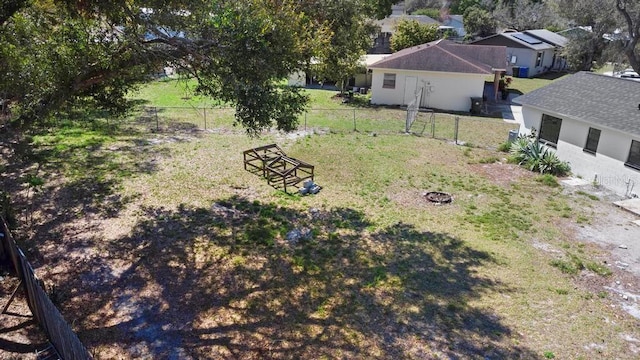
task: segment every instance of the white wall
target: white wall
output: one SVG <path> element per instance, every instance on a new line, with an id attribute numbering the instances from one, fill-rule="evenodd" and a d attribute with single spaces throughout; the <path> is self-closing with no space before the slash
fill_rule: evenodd
<path id="1" fill-rule="evenodd" d="M 410 77 L 417 77 L 417 87 L 424 87 L 421 107 L 458 111 L 469 111 L 471 107 L 471 97 L 483 97 L 485 75 L 436 72 L 429 72 L 423 71 L 419 72 L 403 71 L 388 69 L 372 69 L 371 103 L 382 105 L 402 105 L 405 97 L 405 78 Z M 394 89 L 382 88 L 384 73 L 396 73 L 396 85 Z"/>
<path id="2" fill-rule="evenodd" d="M 635 137 L 619 131 L 561 116 L 547 111 L 547 114 L 562 118 L 562 123 L 556 152 L 559 158 L 570 163 L 573 174 L 589 181 L 597 180 L 600 184 L 612 190 L 621 195 L 625 195 L 628 189 L 627 184 L 630 179 L 634 185 L 633 193 L 640 194 L 640 171 L 628 167 L 623 164 L 627 160 L 632 140 L 640 141 L 640 137 Z M 524 122 L 520 129 L 520 134 L 529 136 L 532 125 L 536 130 L 539 135 L 540 124 L 543 112 L 523 105 L 522 111 Z M 589 127 L 600 129 L 601 133 L 596 153 L 592 154 L 583 151 L 587 138 Z"/>
<path id="3" fill-rule="evenodd" d="M 289 75 L 288 80 L 288 85 L 291 86 L 298 87 L 302 87 L 306 86 L 306 73 L 303 71 L 298 71 Z"/>
<path id="4" fill-rule="evenodd" d="M 528 77 L 532 77 L 539 74 L 543 73 L 551 67 L 553 60 L 554 49 L 552 49 L 541 51 L 544 53 L 543 57 L 543 61 L 540 66 L 536 67 L 537 53 L 540 51 L 522 48 L 515 48 L 507 47 L 507 58 L 508 64 L 507 73 L 512 75 L 512 68 L 515 66 L 529 68 L 528 73 Z M 516 56 L 516 64 L 511 63 L 512 56 Z"/>

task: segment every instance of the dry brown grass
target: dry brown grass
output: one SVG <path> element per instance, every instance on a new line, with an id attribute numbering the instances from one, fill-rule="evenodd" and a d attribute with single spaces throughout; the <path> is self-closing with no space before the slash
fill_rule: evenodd
<path id="1" fill-rule="evenodd" d="M 97 358 L 362 358 L 516 358 L 537 359 L 550 351 L 558 358 L 635 358 L 632 339 L 639 339 L 637 322 L 612 305 L 611 299 L 598 297 L 598 288 L 587 288 L 549 263 L 570 239 L 560 224 L 587 215 L 569 195 L 534 181 L 534 176 L 508 164 L 479 164 L 482 159 L 501 156 L 488 147 L 503 140 L 505 132 L 485 132 L 473 144 L 480 147 L 464 147 L 429 138 L 405 135 L 329 134 L 291 138 L 269 135 L 253 140 L 241 134 L 188 133 L 112 143 L 108 151 L 120 154 L 115 162 L 129 169 L 145 169 L 115 176 L 92 177 L 66 174 L 68 181 L 44 189 L 35 199 L 42 209 L 57 209 L 54 213 L 38 212 L 30 251 L 40 275 L 58 285 L 61 309 Z M 277 141 L 289 155 L 316 164 L 317 182 L 324 187 L 318 195 L 303 197 L 287 195 L 268 186 L 264 180 L 242 169 L 242 150 Z M 454 203 L 440 207 L 425 203 L 421 193 L 432 189 L 453 194 Z M 286 238 L 293 228 L 310 234 L 296 243 Z M 581 249 L 583 258 L 597 258 L 602 250 L 586 246 Z M 478 128 L 503 129 L 503 124 L 489 119 Z M 613 281 L 593 275 L 599 282 Z"/>

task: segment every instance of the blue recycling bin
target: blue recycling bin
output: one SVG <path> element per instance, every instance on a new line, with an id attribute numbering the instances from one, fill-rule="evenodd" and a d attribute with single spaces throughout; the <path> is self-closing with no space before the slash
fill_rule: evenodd
<path id="1" fill-rule="evenodd" d="M 529 68 L 527 67 L 520 67 L 519 69 L 519 73 L 518 77 L 521 78 L 528 78 L 528 74 Z"/>

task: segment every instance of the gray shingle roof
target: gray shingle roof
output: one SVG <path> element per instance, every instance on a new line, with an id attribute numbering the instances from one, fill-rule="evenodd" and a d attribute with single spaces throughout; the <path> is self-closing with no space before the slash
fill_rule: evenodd
<path id="1" fill-rule="evenodd" d="M 640 137 L 640 82 L 586 72 L 580 72 L 573 75 L 562 78 L 546 86 L 515 98 L 513 102 L 551 112 L 564 116 L 632 134 Z"/>
<path id="2" fill-rule="evenodd" d="M 480 44 L 484 45 L 499 44 L 504 44 L 505 40 L 510 42 L 509 47 L 526 48 L 531 49 L 536 51 L 540 51 L 554 48 L 553 45 L 541 40 L 541 43 L 535 44 L 530 44 L 515 37 L 516 36 L 525 34 L 521 32 L 508 32 L 504 33 L 496 34 L 477 40 L 471 42 L 471 44 Z"/>
<path id="3" fill-rule="evenodd" d="M 531 35 L 541 40 L 553 45 L 561 47 L 565 47 L 568 42 L 567 38 L 559 34 L 550 31 L 545 29 L 537 29 L 533 30 L 527 30 L 523 33 Z"/>
<path id="4" fill-rule="evenodd" d="M 429 43 L 401 50 L 376 63 L 372 64 L 369 68 L 399 69 L 406 70 L 452 72 L 482 74 L 493 74 L 493 70 L 506 69 L 506 46 L 462 45 L 445 40 L 438 40 Z"/>

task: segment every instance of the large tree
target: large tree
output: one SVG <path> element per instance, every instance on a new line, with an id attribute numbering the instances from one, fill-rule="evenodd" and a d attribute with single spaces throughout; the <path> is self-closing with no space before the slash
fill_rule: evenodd
<path id="1" fill-rule="evenodd" d="M 472 34 L 481 37 L 485 37 L 495 33 L 497 24 L 491 13 L 483 8 L 477 6 L 473 6 L 466 9 L 464 13 L 464 27 L 468 34 Z"/>
<path id="2" fill-rule="evenodd" d="M 312 57 L 322 57 L 333 34 L 342 30 L 342 23 L 328 21 L 330 17 L 315 17 L 331 8 L 324 1 L 266 0 L 114 0 L 32 0 L 28 1 L 11 0 L 0 6 L 0 64 L 5 72 L 0 80 L 0 96 L 10 99 L 24 123 L 38 121 L 52 112 L 81 101 L 92 100 L 96 106 L 121 111 L 127 107 L 123 97 L 129 89 L 149 78 L 149 74 L 167 64 L 177 66 L 198 80 L 197 92 L 235 104 L 237 121 L 251 133 L 276 125 L 279 129 L 290 130 L 294 128 L 298 114 L 305 107 L 306 99 L 298 90 L 277 85 L 278 81 L 294 71 L 304 69 Z M 387 0 L 357 0 L 368 15 L 383 16 L 389 13 L 391 1 Z"/>
<path id="3" fill-rule="evenodd" d="M 578 60 L 576 69 L 590 70 L 593 63 L 601 63 L 605 61 L 620 61 L 621 56 L 635 71 L 640 71 L 640 50 L 637 45 L 640 38 L 640 3 L 635 0 L 555 0 L 560 14 L 569 20 L 573 25 L 587 27 L 591 32 L 582 34 L 571 42 L 565 50 L 565 55 Z"/>
<path id="4" fill-rule="evenodd" d="M 372 40 L 378 29 L 374 25 L 371 19 L 384 17 L 385 13 L 380 11 L 382 3 L 387 5 L 390 12 L 392 1 L 381 0 L 377 2 L 358 0 L 322 0 L 315 12 L 311 12 L 310 16 L 326 25 L 328 40 L 327 46 L 315 58 L 316 62 L 313 66 L 315 74 L 321 78 L 333 81 L 339 86 L 341 93 L 345 91 L 347 80 L 355 74 L 362 67 L 361 59 L 372 46 Z"/>
<path id="5" fill-rule="evenodd" d="M 415 20 L 400 20 L 395 27 L 395 31 L 390 40 L 392 51 L 398 51 L 410 47 L 430 42 L 438 39 L 438 24 L 422 24 Z"/>
<path id="6" fill-rule="evenodd" d="M 500 0 L 493 12 L 493 16 L 500 27 L 510 29 L 521 31 L 533 29 L 541 29 L 556 25 L 559 21 L 557 15 L 548 3 L 544 1 L 526 0 Z"/>
<path id="7" fill-rule="evenodd" d="M 640 73 L 640 49 L 638 46 L 640 39 L 640 3 L 636 0 L 615 0 L 615 8 L 622 18 L 623 27 L 627 37 L 617 43 L 626 57 L 631 67 L 638 73 Z"/>

